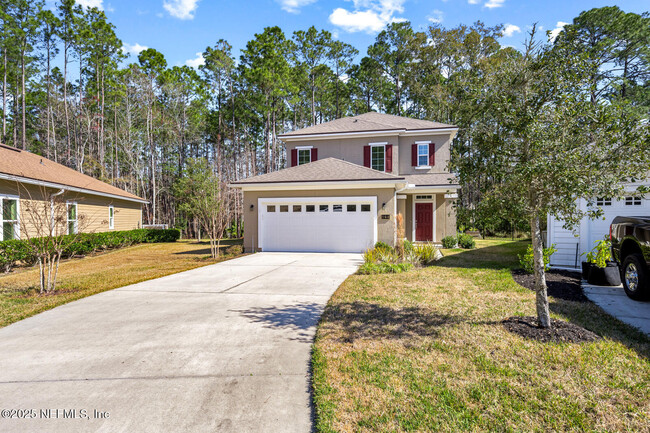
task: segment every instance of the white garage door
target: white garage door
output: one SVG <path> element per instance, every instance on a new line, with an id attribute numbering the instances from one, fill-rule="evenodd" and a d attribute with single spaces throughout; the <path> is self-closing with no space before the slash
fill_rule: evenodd
<path id="1" fill-rule="evenodd" d="M 377 197 L 320 197 L 318 198 L 288 198 L 258 199 L 258 222 L 260 241 L 260 248 L 264 251 L 338 252 L 362 252 L 375 244 L 377 237 Z"/>
<path id="2" fill-rule="evenodd" d="M 645 199 L 637 196 L 631 196 L 621 200 L 602 200 L 598 202 L 603 210 L 603 216 L 599 219 L 586 222 L 588 227 L 587 234 L 588 242 L 585 246 L 585 250 L 590 250 L 595 246 L 597 241 L 602 240 L 604 237 L 609 235 L 609 231 L 610 225 L 616 216 L 645 216 L 650 215 L 650 200 L 646 198 Z"/>

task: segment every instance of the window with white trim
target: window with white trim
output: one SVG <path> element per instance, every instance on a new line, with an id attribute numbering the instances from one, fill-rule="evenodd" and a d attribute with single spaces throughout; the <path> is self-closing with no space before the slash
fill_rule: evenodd
<path id="1" fill-rule="evenodd" d="M 77 202 L 67 202 L 67 234 L 76 234 L 78 231 L 78 223 L 77 206 Z"/>
<path id="2" fill-rule="evenodd" d="M 109 229 L 114 229 L 114 207 L 113 205 L 109 205 Z"/>
<path id="3" fill-rule="evenodd" d="M 385 171 L 385 145 L 371 145 L 371 168 L 380 171 Z"/>
<path id="4" fill-rule="evenodd" d="M 417 145 L 417 158 L 418 166 L 421 167 L 429 166 L 429 144 L 427 143 L 421 143 Z"/>
<path id="5" fill-rule="evenodd" d="M 0 241 L 4 241 L 19 238 L 19 223 L 18 198 L 8 197 L 0 197 L 0 221 L 2 230 L 0 233 Z"/>
<path id="6" fill-rule="evenodd" d="M 298 148 L 297 150 L 298 158 L 297 165 L 299 165 L 306 164 L 311 162 L 311 148 Z"/>
<path id="7" fill-rule="evenodd" d="M 625 197 L 625 205 L 628 206 L 640 206 L 641 204 L 641 197 L 639 196 L 629 196 Z"/>

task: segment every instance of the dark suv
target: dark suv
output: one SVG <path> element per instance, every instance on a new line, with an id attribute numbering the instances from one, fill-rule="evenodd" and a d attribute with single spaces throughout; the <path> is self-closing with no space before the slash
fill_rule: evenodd
<path id="1" fill-rule="evenodd" d="M 621 276 L 626 294 L 631 298 L 637 300 L 650 300 L 650 217 L 623 217 L 619 216 L 614 219 L 610 227 L 610 237 L 612 244 L 612 251 L 614 258 L 618 263 L 621 271 Z"/>

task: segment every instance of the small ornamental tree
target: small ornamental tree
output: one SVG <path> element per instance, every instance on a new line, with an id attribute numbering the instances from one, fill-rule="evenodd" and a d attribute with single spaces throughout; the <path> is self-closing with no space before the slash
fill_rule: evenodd
<path id="1" fill-rule="evenodd" d="M 182 198 L 178 208 L 191 216 L 196 217 L 203 229 L 210 239 L 210 249 L 212 258 L 218 258 L 221 240 L 233 217 L 232 206 L 233 193 L 228 188 L 226 184 L 219 179 L 204 158 L 189 159 L 182 176 L 177 182 L 175 189 L 175 195 Z"/>
<path id="2" fill-rule="evenodd" d="M 574 228 L 585 214 L 594 217 L 601 211 L 594 205 L 596 197 L 621 197 L 626 183 L 647 177 L 650 164 L 650 146 L 648 125 L 631 115 L 627 107 L 614 102 L 600 103 L 591 99 L 590 65 L 580 54 L 565 50 L 561 46 L 537 45 L 534 27 L 523 55 L 510 57 L 486 79 L 485 98 L 476 102 L 483 105 L 485 117 L 475 128 L 477 154 L 490 160 L 488 177 L 492 180 L 484 189 L 482 205 L 496 212 L 517 212 L 525 216 L 530 223 L 532 240 L 537 314 L 539 327 L 551 327 L 547 292 L 540 221 L 551 214 L 565 221 L 567 228 Z M 577 207 L 581 197 L 590 203 L 586 211 Z"/>
<path id="3" fill-rule="evenodd" d="M 18 189 L 21 193 L 20 208 L 20 232 L 21 238 L 25 239 L 32 256 L 36 258 L 39 265 L 40 275 L 40 293 L 50 293 L 56 290 L 57 278 L 61 255 L 79 240 L 80 233 L 86 231 L 90 222 L 86 215 L 78 213 L 77 201 L 67 191 L 43 187 L 32 188 L 18 184 Z"/>

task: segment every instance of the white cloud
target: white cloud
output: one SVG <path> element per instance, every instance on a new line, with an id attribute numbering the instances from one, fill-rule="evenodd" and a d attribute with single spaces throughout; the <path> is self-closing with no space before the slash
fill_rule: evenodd
<path id="1" fill-rule="evenodd" d="M 480 0 L 468 0 L 468 3 L 471 4 L 479 4 L 480 2 Z"/>
<path id="2" fill-rule="evenodd" d="M 196 58 L 192 59 L 186 60 L 185 64 L 193 68 L 198 69 L 198 67 L 205 64 L 205 58 L 204 60 L 203 55 L 200 51 L 196 53 Z"/>
<path id="3" fill-rule="evenodd" d="M 317 0 L 275 0 L 280 4 L 282 9 L 290 13 L 299 13 L 300 9 L 303 7 L 315 2 Z"/>
<path id="4" fill-rule="evenodd" d="M 505 1 L 506 0 L 489 0 L 485 3 L 484 7 L 489 8 L 489 9 L 502 7 Z"/>
<path id="5" fill-rule="evenodd" d="M 442 23 L 444 14 L 442 11 L 435 9 L 437 10 L 433 10 L 429 16 L 427 16 L 428 21 L 432 23 L 437 24 Z"/>
<path id="6" fill-rule="evenodd" d="M 123 46 L 123 50 L 128 53 L 130 54 L 137 55 L 141 52 L 149 48 L 149 47 L 142 45 L 138 43 L 133 44 L 129 44 L 125 43 Z"/>
<path id="7" fill-rule="evenodd" d="M 558 21 L 555 28 L 549 32 L 549 40 L 553 43 L 558 36 L 559 34 L 563 29 L 564 27 L 570 23 L 566 22 Z"/>
<path id="8" fill-rule="evenodd" d="M 103 9 L 103 0 L 76 0 L 76 3 L 87 9 L 87 8 L 91 8 L 94 7 L 99 9 Z"/>
<path id="9" fill-rule="evenodd" d="M 369 33 L 376 33 L 384 29 L 387 24 L 394 22 L 401 22 L 406 21 L 406 19 L 394 16 L 404 11 L 403 5 L 406 0 L 352 0 L 354 5 L 354 10 L 352 11 L 342 8 L 336 8 L 329 17 L 330 23 L 348 32 L 358 32 L 363 31 Z"/>
<path id="10" fill-rule="evenodd" d="M 183 20 L 192 19 L 194 18 L 194 13 L 198 6 L 198 0 L 164 0 L 163 5 L 164 9 L 173 17 Z"/>
<path id="11" fill-rule="evenodd" d="M 511 37 L 516 33 L 521 33 L 521 29 L 517 26 L 512 24 L 506 24 L 503 31 L 503 36 L 507 37 Z"/>

